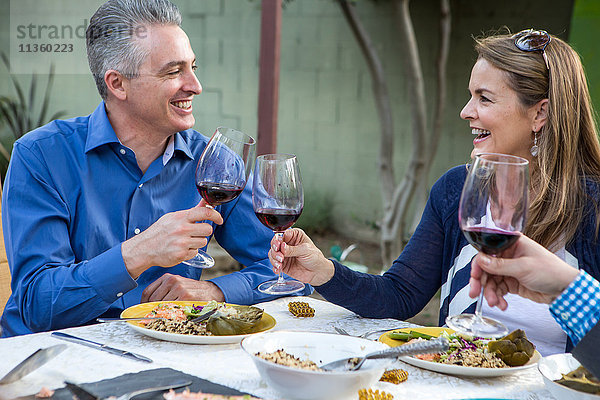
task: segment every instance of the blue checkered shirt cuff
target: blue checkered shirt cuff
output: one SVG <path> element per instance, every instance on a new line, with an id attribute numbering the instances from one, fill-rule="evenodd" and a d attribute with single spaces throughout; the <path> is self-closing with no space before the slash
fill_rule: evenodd
<path id="1" fill-rule="evenodd" d="M 596 324 L 600 318 L 600 283 L 582 269 L 577 277 L 550 306 L 550 310 L 554 318 L 571 339 L 573 344 L 577 344 Z"/>

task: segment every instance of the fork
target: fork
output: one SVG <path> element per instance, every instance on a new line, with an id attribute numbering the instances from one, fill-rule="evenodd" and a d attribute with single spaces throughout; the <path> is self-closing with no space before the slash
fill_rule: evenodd
<path id="1" fill-rule="evenodd" d="M 178 382 L 167 385 L 162 385 L 164 386 L 150 388 L 142 389 L 135 391 L 119 396 L 116 400 L 129 400 L 134 397 L 141 394 L 148 393 L 156 391 L 163 391 L 169 389 L 176 389 L 181 387 L 188 386 L 193 382 L 190 381 L 181 381 L 183 382 Z"/>
<path id="2" fill-rule="evenodd" d="M 379 336 L 384 333 L 387 332 L 405 328 L 407 327 L 405 325 L 404 327 L 390 328 L 375 330 L 369 331 L 359 335 L 357 336 L 363 338 L 367 338 L 372 335 L 376 334 Z"/>
<path id="3" fill-rule="evenodd" d="M 344 335 L 353 336 L 361 338 L 367 338 L 372 335 L 377 334 L 379 335 L 386 332 L 404 328 L 406 327 L 389 328 L 377 330 L 368 331 L 359 335 L 352 335 L 348 333 L 345 329 L 334 326 L 334 330 L 335 329 L 337 333 Z"/>
<path id="4" fill-rule="evenodd" d="M 342 328 L 341 328 L 334 326 L 333 327 L 338 334 L 346 335 L 348 336 L 352 336 L 347 331 Z"/>
<path id="5" fill-rule="evenodd" d="M 217 310 L 216 307 L 215 309 L 211 310 L 204 314 L 191 320 L 190 321 L 190 322 L 195 323 L 199 323 L 207 319 L 214 314 Z"/>
<path id="6" fill-rule="evenodd" d="M 84 389 L 80 385 L 65 381 L 67 389 L 74 395 L 73 397 L 80 400 L 104 400 L 110 398 L 114 400 L 129 400 L 134 397 L 141 394 L 157 391 L 163 391 L 169 389 L 175 389 L 191 385 L 192 381 L 186 380 L 188 381 L 177 381 L 171 384 L 148 388 L 138 390 L 127 393 L 115 398 L 114 396 L 106 398 L 101 398 L 91 393 Z"/>

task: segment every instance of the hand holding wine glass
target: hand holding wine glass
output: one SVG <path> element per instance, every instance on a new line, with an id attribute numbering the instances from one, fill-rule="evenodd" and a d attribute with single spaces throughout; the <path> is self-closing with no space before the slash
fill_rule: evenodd
<path id="1" fill-rule="evenodd" d="M 528 180 L 529 176 L 528 161 L 520 157 L 501 154 L 485 153 L 476 156 L 474 163 L 470 167 L 463 189 L 459 205 L 459 217 L 461 230 L 471 245 L 488 255 L 494 256 L 510 246 L 518 239 L 525 225 L 527 208 Z M 501 322 L 482 316 L 481 310 L 483 294 L 481 289 L 474 314 L 465 314 L 450 316 L 446 319 L 447 325 L 456 331 L 479 337 L 500 337 L 508 334 L 508 330 Z"/>
<path id="2" fill-rule="evenodd" d="M 212 208 L 235 199 L 242 193 L 251 172 L 255 153 L 255 142 L 253 138 L 239 131 L 224 127 L 218 127 L 204 150 L 197 165 L 195 176 L 195 182 L 198 192 L 207 203 L 207 207 Z M 214 264 L 214 259 L 200 249 L 194 258 L 182 263 L 199 268 L 211 268 Z"/>
<path id="3" fill-rule="evenodd" d="M 480 252 L 472 261 L 469 297 L 476 297 L 483 286 L 481 280 L 483 274 L 487 274 L 484 290 L 484 296 L 491 307 L 495 306 L 502 310 L 506 310 L 508 306 L 504 296 L 510 293 L 517 294 L 521 297 L 540 303 L 550 304 L 576 279 L 580 271 L 565 262 L 553 253 L 525 235 L 521 235 L 514 244 L 495 257 L 488 256 Z"/>
<path id="4" fill-rule="evenodd" d="M 299 217 L 304 206 L 303 190 L 297 158 L 293 155 L 283 154 L 268 154 L 257 157 L 253 183 L 253 207 L 256 215 L 263 224 L 273 230 L 276 235 L 282 235 L 282 232 L 291 227 Z M 280 270 L 277 280 L 265 282 L 258 286 L 258 290 L 263 293 L 280 295 L 294 293 L 304 289 L 305 285 L 301 282 L 294 280 L 286 280 Z"/>

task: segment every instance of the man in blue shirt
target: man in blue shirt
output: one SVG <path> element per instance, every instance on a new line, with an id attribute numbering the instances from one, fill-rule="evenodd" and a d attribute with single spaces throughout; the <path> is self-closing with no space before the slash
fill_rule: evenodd
<path id="1" fill-rule="evenodd" d="M 99 8 L 90 21 L 87 33 L 88 61 L 103 101 L 91 115 L 63 121 L 54 121 L 25 135 L 15 143 L 2 198 L 4 235 L 12 279 L 12 292 L 1 320 L 3 337 L 87 324 L 102 316 L 116 316 L 124 309 L 143 301 L 176 300 L 212 300 L 249 304 L 273 298 L 259 293 L 256 288 L 261 282 L 275 278 L 267 256 L 272 233 L 257 220 L 252 209 L 250 183 L 238 199 L 213 210 L 204 206 L 194 184 L 194 173 L 197 160 L 207 142 L 206 138 L 193 130 L 192 99 L 203 90 L 195 75 L 196 61 L 187 36 L 180 27 L 181 16 L 175 5 L 166 0 L 110 0 Z M 180 264 L 206 245 L 213 234 L 219 243 L 246 268 L 241 271 L 207 281 L 199 281 L 202 270 Z"/>

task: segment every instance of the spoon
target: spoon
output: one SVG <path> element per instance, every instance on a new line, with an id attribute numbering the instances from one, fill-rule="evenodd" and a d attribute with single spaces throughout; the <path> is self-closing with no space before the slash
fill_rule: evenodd
<path id="1" fill-rule="evenodd" d="M 421 354 L 436 353 L 447 351 L 449 347 L 449 343 L 447 339 L 443 337 L 439 337 L 431 340 L 415 342 L 377 352 L 370 353 L 363 357 L 354 357 L 337 360 L 320 366 L 321 369 L 327 371 L 354 371 L 359 369 L 367 359 L 396 358 L 400 356 Z"/>

